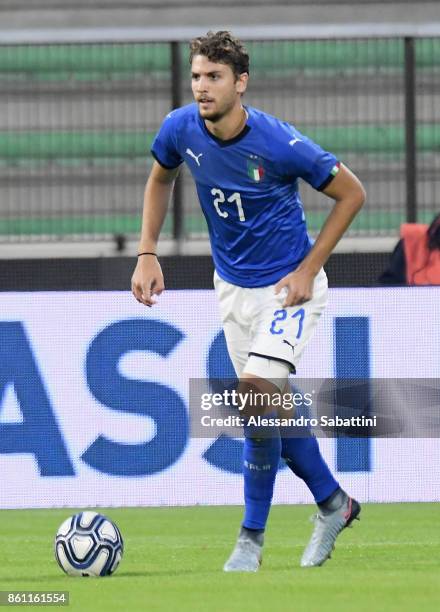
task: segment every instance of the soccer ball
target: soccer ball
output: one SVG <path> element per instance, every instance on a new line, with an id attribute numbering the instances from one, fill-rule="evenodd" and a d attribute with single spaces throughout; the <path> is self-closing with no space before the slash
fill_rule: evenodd
<path id="1" fill-rule="evenodd" d="M 90 511 L 84 511 L 65 520 L 58 529 L 55 539 L 55 558 L 64 572 L 72 576 L 104 576 L 112 574 L 119 565 L 123 552 L 123 541 L 119 530 L 113 522 L 103 515 Z"/>

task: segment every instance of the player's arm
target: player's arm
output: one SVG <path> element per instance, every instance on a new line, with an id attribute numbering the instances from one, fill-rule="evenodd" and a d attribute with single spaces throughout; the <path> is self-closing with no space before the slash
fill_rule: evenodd
<path id="1" fill-rule="evenodd" d="M 157 245 L 161 229 L 165 218 L 174 184 L 180 168 L 172 169 L 166 169 L 155 161 L 145 188 L 141 236 L 138 249 L 138 253 L 148 252 L 157 253 Z M 139 256 L 132 278 L 131 285 L 133 294 L 137 300 L 147 306 L 154 305 L 153 295 L 159 295 L 164 289 L 164 281 L 162 271 L 157 257 L 150 255 Z"/>
<path id="2" fill-rule="evenodd" d="M 284 307 L 302 303 L 310 299 L 312 295 L 314 277 L 325 263 L 338 242 L 364 203 L 366 195 L 363 186 L 357 177 L 345 166 L 341 164 L 339 172 L 322 192 L 336 201 L 327 218 L 314 245 L 308 254 L 295 271 L 282 278 L 276 286 L 277 294 L 283 286 L 288 289 Z"/>

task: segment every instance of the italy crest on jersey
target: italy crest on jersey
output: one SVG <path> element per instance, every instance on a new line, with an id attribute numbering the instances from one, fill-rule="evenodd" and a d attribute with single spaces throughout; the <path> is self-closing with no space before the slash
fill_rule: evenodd
<path id="1" fill-rule="evenodd" d="M 263 180 L 264 174 L 264 168 L 260 159 L 257 156 L 253 157 L 247 161 L 247 171 L 250 178 L 256 182 Z"/>

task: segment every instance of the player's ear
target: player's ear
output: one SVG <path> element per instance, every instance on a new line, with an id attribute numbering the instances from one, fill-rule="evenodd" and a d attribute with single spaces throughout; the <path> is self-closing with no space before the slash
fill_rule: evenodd
<path id="1" fill-rule="evenodd" d="M 243 94 L 246 90 L 249 76 L 248 73 L 242 73 L 237 77 L 236 84 L 236 89 L 237 93 Z"/>

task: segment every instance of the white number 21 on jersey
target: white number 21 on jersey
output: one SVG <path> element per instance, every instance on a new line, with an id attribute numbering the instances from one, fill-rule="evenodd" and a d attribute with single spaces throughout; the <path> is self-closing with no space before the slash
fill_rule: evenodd
<path id="1" fill-rule="evenodd" d="M 222 211 L 219 205 L 225 202 L 225 201 L 229 203 L 236 203 L 238 211 L 239 219 L 241 222 L 245 221 L 245 217 L 242 204 L 241 199 L 240 193 L 234 192 L 231 196 L 226 199 L 223 191 L 217 188 L 211 189 L 211 194 L 218 197 L 214 197 L 213 203 L 219 216 L 226 218 L 228 217 L 228 211 Z"/>

